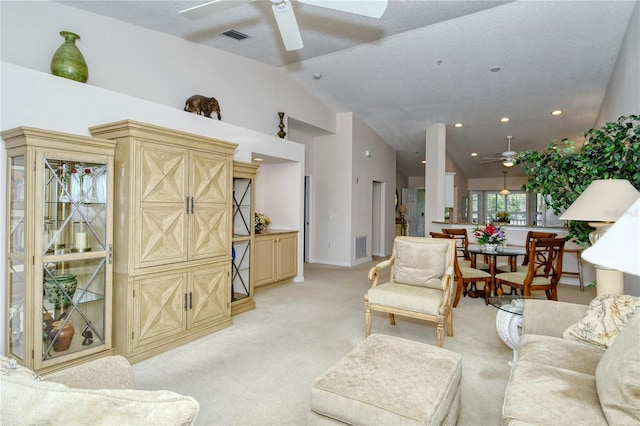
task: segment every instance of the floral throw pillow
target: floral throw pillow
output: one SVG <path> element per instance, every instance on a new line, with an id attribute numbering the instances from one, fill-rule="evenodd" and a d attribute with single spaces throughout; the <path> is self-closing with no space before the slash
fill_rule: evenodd
<path id="1" fill-rule="evenodd" d="M 627 295 L 623 295 L 605 294 L 597 297 L 591 301 L 583 319 L 565 330 L 563 334 L 563 338 L 579 341 L 597 346 L 603 349 L 607 349 L 613 342 L 625 326 L 629 318 L 632 314 L 640 309 L 640 297 L 635 297 Z"/>
<path id="2" fill-rule="evenodd" d="M 8 376 L 19 377 L 36 380 L 45 380 L 33 371 L 27 368 L 20 365 L 16 360 L 12 358 L 8 358 L 0 354 L 0 375 L 4 376 Z"/>

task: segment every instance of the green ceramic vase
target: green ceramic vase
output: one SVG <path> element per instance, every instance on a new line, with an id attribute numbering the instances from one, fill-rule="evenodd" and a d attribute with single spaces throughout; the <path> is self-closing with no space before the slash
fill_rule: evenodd
<path id="1" fill-rule="evenodd" d="M 74 42 L 80 39 L 80 35 L 67 31 L 61 31 L 60 35 L 65 38 L 65 42 L 57 49 L 52 58 L 51 65 L 51 70 L 52 74 L 84 83 L 88 80 L 88 69 L 87 64 L 82 54 Z"/>

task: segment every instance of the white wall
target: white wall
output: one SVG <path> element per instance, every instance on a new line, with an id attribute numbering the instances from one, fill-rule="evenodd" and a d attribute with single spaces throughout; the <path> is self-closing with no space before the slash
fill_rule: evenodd
<path id="1" fill-rule="evenodd" d="M 380 240 L 384 255 L 390 255 L 392 250 L 395 231 L 395 207 L 394 200 L 396 184 L 396 155 L 394 150 L 374 132 L 359 119 L 351 114 L 353 120 L 352 175 L 351 254 L 351 263 L 362 263 L 372 259 L 372 213 L 373 202 L 372 198 L 374 181 L 383 183 L 384 192 L 381 198 L 384 226 Z M 367 257 L 356 261 L 353 256 L 354 250 L 354 237 L 367 235 Z M 369 151 L 370 157 L 365 156 L 365 151 Z"/>
<path id="2" fill-rule="evenodd" d="M 620 116 L 627 116 L 631 114 L 640 115 L 640 3 L 637 1 L 627 29 L 619 55 L 602 104 L 596 126 L 600 126 L 607 122 L 617 121 Z M 640 277 L 625 274 L 625 294 L 640 296 Z M 634 239 L 639 236 L 629 236 Z"/>
<path id="3" fill-rule="evenodd" d="M 640 114 L 640 2 L 636 0 L 636 5 L 630 19 L 614 70 L 610 79 L 597 121 L 595 125 L 600 126 L 607 122 L 617 121 L 620 116 L 627 116 L 631 114 Z"/>
<path id="4" fill-rule="evenodd" d="M 69 30 L 82 36 L 77 43 L 89 66 L 89 84 L 175 108 L 182 109 L 187 98 L 194 94 L 215 96 L 221 104 L 222 120 L 246 128 L 274 135 L 278 132 L 278 111 L 285 111 L 289 117 L 332 131 L 335 127 L 335 113 L 299 86 L 280 69 L 168 35 L 49 1 L 3 2 L 1 6 L 1 60 L 46 73 L 50 73 L 50 59 L 63 40 L 58 31 Z"/>
<path id="5" fill-rule="evenodd" d="M 313 209 L 312 213 L 314 220 L 311 226 L 312 242 L 310 257 L 310 262 L 324 263 L 345 266 L 350 266 L 351 250 L 351 243 L 347 240 L 351 233 L 352 195 L 351 174 L 352 168 L 351 136 L 353 132 L 351 113 L 344 113 L 337 116 L 337 131 L 335 135 L 320 136 L 315 138 L 313 145 L 312 165 L 313 173 Z"/>

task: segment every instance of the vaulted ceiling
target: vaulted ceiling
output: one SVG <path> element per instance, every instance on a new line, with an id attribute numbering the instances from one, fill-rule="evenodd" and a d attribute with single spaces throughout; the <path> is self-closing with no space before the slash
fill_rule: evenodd
<path id="1" fill-rule="evenodd" d="M 507 135 L 513 135 L 511 150 L 541 149 L 554 139 L 570 138 L 580 141 L 582 133 L 594 124 L 636 1 L 456 1 L 390 0 L 382 19 L 374 19 L 295 2 L 293 6 L 304 44 L 304 49 L 287 52 L 281 42 L 269 1 L 255 1 L 194 21 L 179 15 L 179 11 L 205 2 L 199 1 L 90 1 L 79 0 L 61 3 L 166 33 L 282 68 L 294 79 L 337 112 L 352 111 L 397 150 L 398 171 L 411 176 L 424 174 L 425 129 L 436 123 L 447 124 L 447 151 L 468 177 L 502 176 L 501 162 L 482 163 L 482 158 L 492 158 L 507 149 Z M 247 34 L 249 38 L 239 41 L 220 34 L 231 29 Z M 510 175 L 524 174 L 520 167 L 510 169 Z M 563 115 L 551 116 L 553 110 L 563 110 Z M 501 117 L 510 117 L 510 122 L 502 123 Z M 462 123 L 463 127 L 455 128 L 453 123 Z"/>

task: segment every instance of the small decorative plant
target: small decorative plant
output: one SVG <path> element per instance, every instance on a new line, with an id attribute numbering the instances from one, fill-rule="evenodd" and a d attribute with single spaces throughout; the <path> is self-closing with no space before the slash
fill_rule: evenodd
<path id="1" fill-rule="evenodd" d="M 265 229 L 271 224 L 271 220 L 270 217 L 265 214 L 259 213 L 255 213 L 254 220 L 255 232 L 258 233 Z"/>
<path id="2" fill-rule="evenodd" d="M 504 211 L 505 212 L 500 212 L 496 213 L 496 221 L 498 222 L 509 223 L 510 221 L 510 216 L 508 212 Z"/>
<path id="3" fill-rule="evenodd" d="M 478 244 L 482 245 L 493 244 L 499 245 L 503 245 L 506 240 L 506 233 L 502 230 L 500 226 L 491 224 L 484 226 L 479 226 L 474 229 L 473 234 L 477 240 Z"/>

